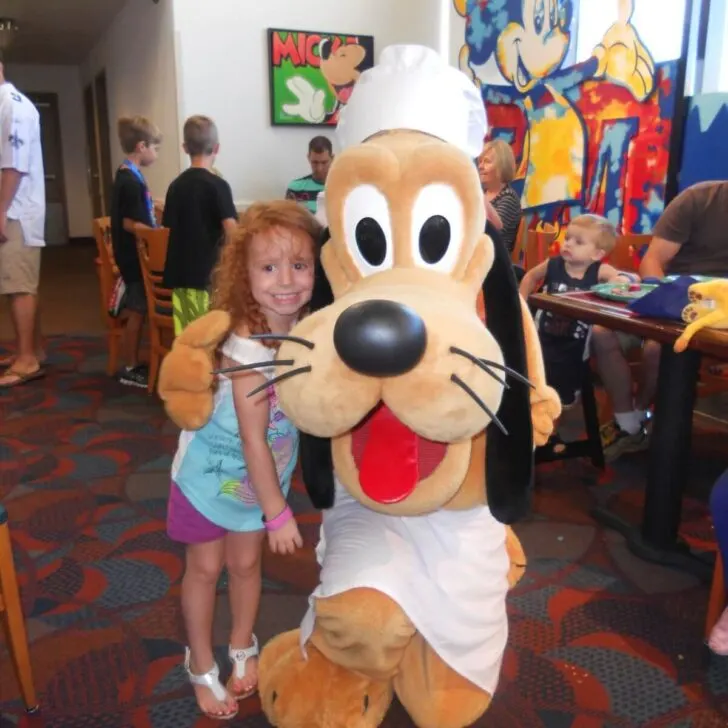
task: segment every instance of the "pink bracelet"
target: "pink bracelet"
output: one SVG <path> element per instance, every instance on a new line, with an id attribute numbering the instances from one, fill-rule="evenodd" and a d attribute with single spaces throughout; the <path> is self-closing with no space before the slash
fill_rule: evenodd
<path id="1" fill-rule="evenodd" d="M 290 507 L 287 505 L 277 516 L 270 520 L 266 520 L 264 515 L 263 520 L 265 528 L 269 532 L 277 530 L 284 526 L 287 522 L 293 518 L 293 513 Z"/>

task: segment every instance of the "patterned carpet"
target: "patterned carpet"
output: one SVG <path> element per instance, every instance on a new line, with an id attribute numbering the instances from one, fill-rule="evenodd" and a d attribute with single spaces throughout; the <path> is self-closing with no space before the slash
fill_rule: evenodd
<path id="1" fill-rule="evenodd" d="M 100 339 L 51 339 L 51 368 L 47 379 L 0 395 L 0 498 L 9 511 L 28 624 L 36 680 L 42 703 L 42 714 L 32 719 L 25 717 L 7 653 L 0 644 L 0 728 L 19 725 L 52 728 L 185 728 L 214 724 L 200 717 L 181 668 L 183 636 L 178 600 L 183 565 L 181 550 L 166 539 L 164 521 L 168 471 L 177 436 L 157 402 L 142 391 L 125 389 L 104 375 L 104 344 Z M 645 456 L 633 456 L 599 478 L 586 461 L 540 468 L 534 516 L 517 528 L 530 560 L 527 575 L 510 598 L 511 638 L 496 699 L 480 725 L 499 728 L 676 728 L 728 726 L 728 665 L 704 661 L 701 635 L 708 589 L 686 574 L 641 563 L 627 551 L 622 537 L 597 527 L 587 514 L 598 498 L 614 501 L 622 512 L 639 513 L 639 484 Z M 265 558 L 265 591 L 257 632 L 262 640 L 297 624 L 317 575 L 312 551 L 317 535 L 316 514 L 308 512 L 305 497 L 297 492 L 293 504 L 302 515 L 307 547 L 297 558 Z M 725 464 L 720 435 L 703 431 L 695 437 L 696 470 L 690 490 L 702 497 Z M 223 582 L 220 591 L 215 639 L 222 661 L 229 615 Z M 241 704 L 241 714 L 230 726 L 265 727 L 256 698 Z M 687 499 L 687 530 L 708 535 L 703 505 Z M 396 704 L 384 724 L 388 728 L 412 726 Z"/>

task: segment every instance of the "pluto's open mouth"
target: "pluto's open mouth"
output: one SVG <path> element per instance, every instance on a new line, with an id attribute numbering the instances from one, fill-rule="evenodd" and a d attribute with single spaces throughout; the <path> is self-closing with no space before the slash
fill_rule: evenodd
<path id="1" fill-rule="evenodd" d="M 365 495 L 377 503 L 392 504 L 406 499 L 414 490 L 419 482 L 430 476 L 443 460 L 447 452 L 447 443 L 435 442 L 421 437 L 404 425 L 385 404 L 381 403 L 352 431 L 352 454 L 358 470 L 360 486 Z"/>

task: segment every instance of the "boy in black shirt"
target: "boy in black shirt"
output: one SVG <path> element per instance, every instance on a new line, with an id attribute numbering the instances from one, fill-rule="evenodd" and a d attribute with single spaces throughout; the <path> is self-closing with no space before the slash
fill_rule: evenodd
<path id="1" fill-rule="evenodd" d="M 112 244 L 115 261 L 126 287 L 124 306 L 127 313 L 123 351 L 125 365 L 119 374 L 119 381 L 124 384 L 147 388 L 147 375 L 146 367 L 140 365 L 138 359 L 142 328 L 147 311 L 147 305 L 136 244 L 135 230 L 140 227 L 156 227 L 153 200 L 141 170 L 156 162 L 161 135 L 157 127 L 144 117 L 122 117 L 118 122 L 118 133 L 121 146 L 127 157 L 116 172 L 113 185 L 110 216 Z"/>
<path id="2" fill-rule="evenodd" d="M 167 193 L 162 224 L 170 229 L 168 248 L 163 281 L 165 287 L 173 290 L 173 311 L 176 335 L 191 321 L 208 311 L 210 278 L 221 246 L 233 235 L 237 226 L 237 213 L 229 184 L 212 170 L 219 147 L 218 130 L 213 120 L 205 116 L 192 116 L 185 123 L 183 133 L 185 151 L 189 154 L 191 166 L 172 182 Z"/>

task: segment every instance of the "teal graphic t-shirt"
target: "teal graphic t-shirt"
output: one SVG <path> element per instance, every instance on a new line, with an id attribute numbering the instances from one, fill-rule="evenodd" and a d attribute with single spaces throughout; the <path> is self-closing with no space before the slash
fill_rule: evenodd
<path id="1" fill-rule="evenodd" d="M 263 529 L 262 516 L 255 490 L 251 482 L 240 437 L 232 390 L 232 382 L 228 376 L 220 375 L 211 418 L 200 430 L 181 432 L 177 453 L 172 466 L 172 478 L 194 508 L 209 520 L 224 529 L 239 532 Z M 280 409 L 276 392 L 272 386 L 268 389 L 269 417 L 267 440 L 273 456 L 283 495 L 287 497 L 298 454 L 298 431 Z M 275 352 L 256 341 L 231 335 L 222 347 L 222 354 L 241 364 L 272 361 Z M 270 380 L 276 375 L 272 366 L 260 371 Z"/>

